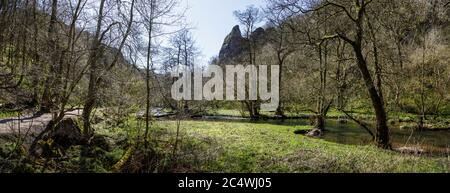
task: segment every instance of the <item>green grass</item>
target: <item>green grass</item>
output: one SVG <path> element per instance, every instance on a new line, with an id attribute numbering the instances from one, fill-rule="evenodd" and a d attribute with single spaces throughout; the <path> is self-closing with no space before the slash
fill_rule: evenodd
<path id="1" fill-rule="evenodd" d="M 313 139 L 293 134 L 296 129 L 310 129 L 306 127 L 281 126 L 268 124 L 221 122 L 183 121 L 181 127 L 183 135 L 182 139 L 194 140 L 196 145 L 200 146 L 207 152 L 209 163 L 202 165 L 197 171 L 208 172 L 325 172 L 449 172 L 450 162 L 449 158 L 432 158 L 402 155 L 398 153 L 378 149 L 371 146 L 359 146 L 345 145 L 327 142 L 319 139 Z M 159 128 L 165 128 L 174 133 L 175 121 L 163 121 L 156 124 Z"/>
<path id="2" fill-rule="evenodd" d="M 391 151 L 382 150 L 370 145 L 366 146 L 346 145 L 329 142 L 319 139 L 310 138 L 294 134 L 294 131 L 312 129 L 308 126 L 298 126 L 276 125 L 267 123 L 228 122 L 222 121 L 181 121 L 181 133 L 175 162 L 171 159 L 176 129 L 176 121 L 156 121 L 152 126 L 150 137 L 154 148 L 162 159 L 157 161 L 164 168 L 158 172 L 182 172 L 257 173 L 356 173 L 367 172 L 371 173 L 440 172 L 446 173 L 450 172 L 450 157 L 431 157 L 406 155 Z M 123 156 L 127 149 L 126 141 L 132 141 L 143 134 L 143 123 L 139 123 L 134 119 L 129 119 L 123 125 L 113 127 L 103 124 L 95 124 L 96 134 L 108 136 L 115 144 L 113 149 L 101 156 L 97 161 L 101 164 L 92 164 L 99 167 L 94 171 L 107 172 Z M 59 163 L 68 171 L 76 171 L 77 162 L 79 153 L 73 153 L 74 157 L 67 162 Z M 0 147 L 0 153 L 7 149 Z"/>
<path id="3" fill-rule="evenodd" d="M 217 110 L 217 112 L 213 113 L 214 115 L 229 116 L 242 116 L 242 113 L 241 112 L 237 110 L 227 109 L 219 109 L 221 110 Z M 246 111 L 245 113 L 247 114 Z"/>
<path id="4" fill-rule="evenodd" d="M 15 111 L 0 111 L 0 119 L 6 118 L 17 117 L 19 114 L 19 112 Z"/>
<path id="5" fill-rule="evenodd" d="M 189 121 L 182 121 L 176 159 L 172 159 L 176 126 L 176 121 L 157 121 L 152 124 L 150 136 L 152 147 L 158 156 L 156 162 L 159 169 L 154 172 L 188 172 L 251 173 L 352 173 L 368 172 L 372 173 L 437 172 L 450 173 L 450 157 L 430 157 L 405 155 L 391 151 L 382 150 L 370 145 L 366 146 L 346 145 L 329 142 L 319 139 L 310 138 L 294 134 L 294 131 L 312 129 L 308 126 L 292 126 L 276 125 L 267 123 L 225 122 L 198 121 L 193 120 Z M 93 160 L 94 171 L 103 172 L 110 172 L 111 167 L 124 156 L 129 144 L 143 134 L 143 122 L 139 123 L 134 119 L 129 119 L 121 126 L 109 126 L 105 124 L 94 125 L 97 135 L 105 135 L 113 142 L 111 151 L 100 154 Z M 80 150 L 78 146 L 67 155 L 71 158 L 60 163 L 54 163 L 54 169 L 46 171 L 65 172 L 77 171 Z M 0 141 L 0 162 L 10 150 L 5 146 L 7 143 Z M 43 172 L 39 168 L 30 171 L 35 172 Z"/>

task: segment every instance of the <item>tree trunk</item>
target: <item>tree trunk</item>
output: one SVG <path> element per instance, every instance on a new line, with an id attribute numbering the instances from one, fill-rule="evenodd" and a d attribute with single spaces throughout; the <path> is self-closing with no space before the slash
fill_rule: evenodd
<path id="1" fill-rule="evenodd" d="M 282 82 L 283 67 L 284 61 L 284 57 L 282 55 L 281 51 L 277 51 L 278 64 L 280 68 L 280 72 L 278 77 L 280 85 L 279 88 L 279 97 L 283 96 L 282 90 L 283 91 L 281 82 Z M 280 100 L 278 102 L 278 106 L 275 114 L 280 117 L 284 118 L 287 116 L 285 116 L 282 104 L 282 102 L 281 97 Z"/>
<path id="2" fill-rule="evenodd" d="M 88 93 L 86 98 L 82 115 L 83 121 L 83 134 L 88 141 L 91 137 L 92 133 L 90 122 L 91 113 L 95 106 L 97 94 L 97 88 L 96 84 L 98 79 L 98 61 L 102 54 L 101 41 L 100 39 L 101 29 L 103 22 L 103 12 L 105 0 L 101 0 L 100 4 L 95 36 L 92 45 L 92 47 L 88 62 L 89 68 L 89 78 Z"/>
<path id="3" fill-rule="evenodd" d="M 149 41 L 147 47 L 147 56 L 146 77 L 146 121 L 145 125 L 146 125 L 144 137 L 144 145 L 146 150 L 147 150 L 148 140 L 149 127 L 150 119 L 150 96 L 151 92 L 150 87 L 150 74 L 152 58 L 151 52 L 152 42 L 153 28 L 153 24 L 154 6 L 154 1 L 152 0 L 150 2 L 150 17 L 148 33 L 149 37 Z M 147 156 L 145 152 L 145 161 L 147 158 Z"/>
<path id="4" fill-rule="evenodd" d="M 54 91 L 51 90 L 53 85 L 53 79 L 56 72 L 57 51 L 56 46 L 56 30 L 57 16 L 57 12 L 58 0 L 52 0 L 52 4 L 50 20 L 48 31 L 48 35 L 49 41 L 48 40 L 49 48 L 48 52 L 51 56 L 51 63 L 49 67 L 49 70 L 46 75 L 46 78 L 44 86 L 44 90 L 41 103 L 40 112 L 45 113 L 49 113 L 51 110 L 53 105 L 52 96 Z"/>
<path id="5" fill-rule="evenodd" d="M 383 102 L 374 84 L 370 73 L 368 69 L 366 61 L 362 53 L 361 46 L 356 43 L 353 46 L 357 59 L 357 63 L 365 82 L 367 88 L 375 111 L 376 117 L 376 126 L 375 141 L 378 147 L 385 149 L 391 148 L 389 136 L 389 129 L 387 125 L 387 114 L 386 114 Z"/>
<path id="6" fill-rule="evenodd" d="M 356 26 L 355 29 L 355 40 L 350 40 L 347 36 L 340 35 L 340 37 L 350 44 L 353 48 L 357 61 L 358 68 L 359 68 L 363 78 L 370 97 L 372 102 L 373 107 L 376 115 L 376 126 L 375 141 L 378 147 L 385 149 L 390 149 L 391 147 L 389 136 L 389 129 L 387 125 L 387 115 L 384 106 L 383 100 L 374 83 L 371 75 L 368 69 L 367 62 L 363 55 L 362 44 L 364 40 L 364 33 L 363 24 L 365 13 L 366 6 L 365 1 L 361 2 L 354 0 L 356 9 L 357 7 L 358 14 L 357 19 L 353 20 Z"/>
<path id="7" fill-rule="evenodd" d="M 314 127 L 317 129 L 318 129 L 323 132 L 324 130 L 325 132 L 325 117 L 321 114 L 319 114 L 315 116 L 315 123 Z"/>

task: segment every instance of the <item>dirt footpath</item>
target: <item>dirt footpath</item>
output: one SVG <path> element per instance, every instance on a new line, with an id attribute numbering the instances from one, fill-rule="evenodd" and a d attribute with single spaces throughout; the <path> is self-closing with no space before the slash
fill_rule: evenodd
<path id="1" fill-rule="evenodd" d="M 52 118 L 52 114 L 43 114 L 38 116 L 32 115 L 25 115 L 19 118 L 15 117 L 0 119 L 0 134 L 31 134 L 38 133 L 44 129 L 46 125 L 50 122 Z M 75 111 L 70 111 L 66 113 L 66 118 L 75 117 L 81 116 L 83 110 L 73 110 Z"/>

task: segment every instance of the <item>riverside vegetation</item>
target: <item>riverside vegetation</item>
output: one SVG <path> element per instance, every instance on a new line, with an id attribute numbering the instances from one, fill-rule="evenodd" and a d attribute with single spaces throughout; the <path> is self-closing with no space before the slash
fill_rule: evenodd
<path id="1" fill-rule="evenodd" d="M 233 65 L 275 65 L 280 66 L 278 110 L 266 113 L 260 106 L 268 101 L 254 100 L 232 101 L 177 101 L 171 97 L 171 85 L 178 80 L 170 75 L 179 65 L 198 70 L 201 53 L 189 24 L 185 23 L 185 8 L 181 0 L 99 0 L 5 0 L 0 2 L 0 172 L 9 173 L 97 172 L 102 173 L 154 173 L 214 172 L 361 173 L 367 172 L 384 173 L 423 172 L 449 173 L 450 167 L 450 2 L 438 0 L 311 0 L 266 0 L 263 7 L 252 6 L 234 12 L 237 24 L 225 38 L 221 50 L 203 67 Z"/>

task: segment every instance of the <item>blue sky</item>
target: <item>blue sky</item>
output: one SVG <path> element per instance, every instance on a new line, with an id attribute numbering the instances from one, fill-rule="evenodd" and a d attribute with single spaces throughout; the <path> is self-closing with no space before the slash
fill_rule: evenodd
<path id="1" fill-rule="evenodd" d="M 233 15 L 233 11 L 238 10 L 243 10 L 248 6 L 253 4 L 257 7 L 261 7 L 265 5 L 265 0 L 185 0 L 184 4 L 188 6 L 188 9 L 186 14 L 187 20 L 194 28 L 193 33 L 198 45 L 202 52 L 203 58 L 203 62 L 207 62 L 213 56 L 218 55 L 223 41 L 227 34 L 231 31 L 232 27 L 238 24 Z"/>

